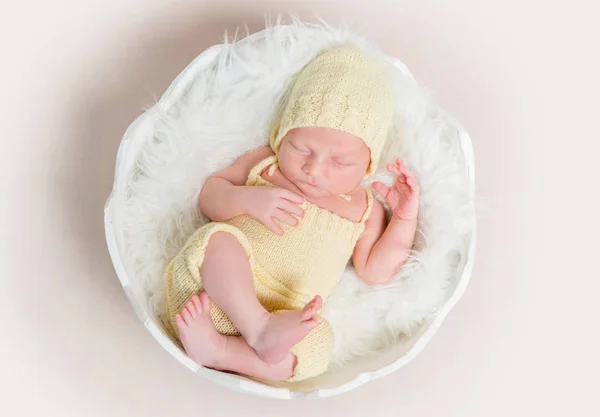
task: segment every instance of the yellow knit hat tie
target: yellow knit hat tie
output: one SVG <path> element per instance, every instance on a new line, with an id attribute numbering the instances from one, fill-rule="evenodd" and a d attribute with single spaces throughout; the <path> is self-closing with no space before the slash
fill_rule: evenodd
<path id="1" fill-rule="evenodd" d="M 384 147 L 394 110 L 393 92 L 389 81 L 380 65 L 373 58 L 366 56 L 357 46 L 339 46 L 321 53 L 306 65 L 299 73 L 290 91 L 282 116 L 271 132 L 270 143 L 273 150 L 277 155 L 283 139 L 290 130 L 300 127 L 324 127 L 333 128 L 361 138 L 370 150 L 371 160 L 367 175 L 374 173 Z"/>

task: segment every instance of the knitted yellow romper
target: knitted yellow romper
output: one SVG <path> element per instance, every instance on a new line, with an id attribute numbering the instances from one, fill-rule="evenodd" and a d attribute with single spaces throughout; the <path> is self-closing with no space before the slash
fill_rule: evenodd
<path id="1" fill-rule="evenodd" d="M 363 231 L 373 203 L 372 193 L 367 190 L 367 208 L 359 222 L 354 222 L 306 201 L 302 206 L 306 213 L 297 228 L 278 222 L 285 233 L 280 238 L 260 222 L 247 215 L 242 215 L 225 222 L 215 222 L 207 224 L 192 235 L 181 252 L 170 264 L 166 274 L 167 294 L 167 314 L 172 328 L 176 330 L 175 317 L 192 295 L 197 294 L 202 290 L 202 279 L 199 273 L 210 237 L 217 232 L 227 232 L 236 238 L 247 253 L 254 278 L 254 284 L 257 296 L 262 305 L 270 312 L 300 309 L 317 294 L 327 299 L 338 283 L 351 256 L 356 243 Z M 323 373 L 328 367 L 333 346 L 333 332 L 327 320 L 320 318 L 320 325 L 290 351 L 296 355 L 298 361 L 291 381 L 303 379 Z M 211 315 L 216 328 L 222 334 L 240 336 L 239 332 L 221 309 L 213 304 Z M 273 156 L 261 161 L 250 173 L 247 182 L 247 186 L 274 186 L 259 175 L 277 161 Z"/>
<path id="2" fill-rule="evenodd" d="M 203 286 L 200 271 L 210 237 L 217 232 L 227 232 L 238 240 L 247 254 L 254 277 L 254 284 L 257 296 L 263 306 L 270 312 L 285 310 L 300 309 L 317 294 L 326 300 L 338 283 L 364 227 L 373 205 L 373 196 L 370 189 L 367 193 L 367 208 L 359 222 L 354 222 L 307 202 L 303 204 L 304 216 L 297 228 L 278 222 L 285 233 L 282 237 L 277 236 L 261 223 L 247 215 L 242 215 L 224 222 L 209 223 L 195 232 L 168 266 L 165 275 L 167 328 L 178 337 L 175 318 L 190 297 L 202 291 Z M 376 62 L 355 46 L 340 46 L 322 53 L 306 65 L 296 77 L 280 119 L 275 125 L 270 138 L 271 147 L 276 155 L 287 132 L 294 128 L 309 126 L 334 128 L 361 138 L 370 150 L 371 160 L 367 175 L 374 172 L 385 142 L 394 109 L 391 87 L 384 73 Z M 288 381 L 297 381 L 322 374 L 328 368 L 333 346 L 333 332 L 328 322 L 320 317 L 320 324 L 292 349 L 298 360 L 293 376 Z M 248 186 L 275 186 L 261 177 L 261 173 L 270 166 L 272 171 L 277 163 L 277 157 L 273 156 L 264 160 L 252 169 L 247 179 Z M 212 305 L 211 314 L 216 329 L 224 335 L 239 335 L 238 330 L 218 306 Z"/>

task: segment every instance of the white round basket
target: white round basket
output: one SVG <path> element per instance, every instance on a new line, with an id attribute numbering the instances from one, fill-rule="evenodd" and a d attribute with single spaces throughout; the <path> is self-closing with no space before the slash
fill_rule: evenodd
<path id="1" fill-rule="evenodd" d="M 106 239 L 111 258 L 122 286 L 139 319 L 163 348 L 189 369 L 208 379 L 233 389 L 259 396 L 285 399 L 326 397 L 346 392 L 368 382 L 397 370 L 412 360 L 427 344 L 451 309 L 463 294 L 471 274 L 474 257 L 476 235 L 474 212 L 466 259 L 461 260 L 456 277 L 452 281 L 447 298 L 434 317 L 421 325 L 417 334 L 412 336 L 410 342 L 388 352 L 375 360 L 370 359 L 364 363 L 352 364 L 344 374 L 338 374 L 324 385 L 317 387 L 308 386 L 298 390 L 287 387 L 265 385 L 241 376 L 212 370 L 198 365 L 188 358 L 183 350 L 165 331 L 160 321 L 149 312 L 146 303 L 141 302 L 137 293 L 132 288 L 136 278 L 125 254 L 125 241 L 120 217 L 126 197 L 128 181 L 134 171 L 139 152 L 153 134 L 153 126 L 148 110 L 137 118 L 128 128 L 120 145 L 116 159 L 115 176 L 112 192 L 106 203 L 104 213 Z M 199 73 L 213 63 L 223 45 L 215 45 L 203 52 L 179 74 L 155 106 L 167 111 L 183 96 Z M 451 118 L 446 118 L 455 130 L 467 164 L 471 201 L 474 194 L 474 165 L 472 145 L 469 136 L 459 124 Z M 238 42 L 259 42 L 264 38 L 266 29 L 242 39 Z M 395 58 L 390 58 L 397 69 L 405 75 L 412 77 L 404 64 Z M 276 26 L 266 30 L 294 30 L 294 26 Z"/>

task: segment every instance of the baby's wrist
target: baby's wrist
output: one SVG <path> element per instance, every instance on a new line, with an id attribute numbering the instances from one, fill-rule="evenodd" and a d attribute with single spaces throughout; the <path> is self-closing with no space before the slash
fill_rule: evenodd
<path id="1" fill-rule="evenodd" d="M 251 196 L 252 192 L 252 187 L 244 186 L 237 186 L 235 192 L 237 196 L 237 207 L 239 211 L 243 214 L 248 214 L 249 208 L 252 200 Z"/>
<path id="2" fill-rule="evenodd" d="M 417 220 L 417 216 L 412 216 L 406 217 L 398 216 L 394 214 L 393 213 L 390 220 L 390 224 L 392 222 L 397 222 L 400 224 L 414 222 Z"/>

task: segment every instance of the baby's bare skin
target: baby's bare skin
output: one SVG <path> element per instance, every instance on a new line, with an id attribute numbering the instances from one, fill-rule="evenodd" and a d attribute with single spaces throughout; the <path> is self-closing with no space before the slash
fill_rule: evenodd
<path id="1" fill-rule="evenodd" d="M 271 366 L 265 363 L 257 357 L 256 353 L 246 342 L 242 337 L 225 336 L 217 331 L 214 326 L 210 314 L 211 300 L 206 292 L 202 292 L 199 296 L 193 296 L 188 302 L 180 314 L 176 316 L 176 323 L 179 330 L 182 343 L 189 357 L 196 362 L 210 368 L 221 370 L 231 370 L 266 380 L 277 381 L 283 381 L 292 376 L 296 361 L 294 355 L 287 353 L 282 360 L 275 365 Z"/>
<path id="2" fill-rule="evenodd" d="M 244 213 L 255 218 L 279 236 L 284 233 L 274 220 L 296 227 L 303 213 L 301 207 L 304 200 L 357 223 L 361 219 L 367 207 L 367 196 L 360 183 L 369 168 L 370 152 L 362 140 L 350 134 L 329 128 L 308 127 L 291 130 L 284 139 L 278 154 L 279 167 L 270 176 L 267 170 L 261 174 L 263 178 L 278 187 L 247 187 L 245 183 L 251 169 L 262 160 L 274 154 L 270 148 L 262 148 L 243 155 L 232 165 L 217 173 L 206 182 L 199 199 L 199 210 L 214 221 L 225 221 Z M 189 355 L 202 364 L 266 379 L 278 378 L 288 374 L 296 359 L 288 352 L 318 324 L 317 314 L 323 303 L 318 296 L 300 310 L 274 315 L 266 311 L 258 301 L 253 286 L 253 277 L 244 250 L 234 238 L 224 233 L 217 233 L 210 239 L 201 273 L 207 295 L 227 314 L 244 338 L 225 339 L 215 336 L 216 330 L 209 325 L 206 314 L 183 314 L 177 320 L 180 336 Z M 384 198 L 393 214 L 391 222 L 387 225 L 383 206 L 376 200 L 355 249 L 353 263 L 358 274 L 369 285 L 384 284 L 392 278 L 408 258 L 416 230 L 419 190 L 415 179 L 399 160 L 395 166 L 388 166 L 388 170 L 397 176 L 397 182 L 389 189 L 379 182 L 372 186 Z M 225 344 L 236 348 L 219 348 L 218 344 Z M 240 355 L 245 358 L 244 363 L 252 366 L 240 365 Z M 185 308 L 199 308 L 193 302 Z"/>

